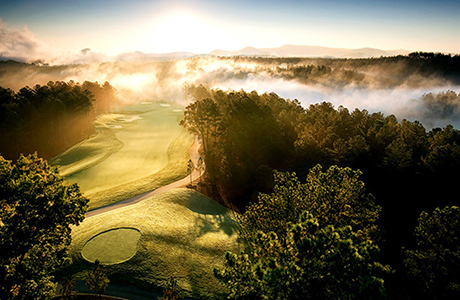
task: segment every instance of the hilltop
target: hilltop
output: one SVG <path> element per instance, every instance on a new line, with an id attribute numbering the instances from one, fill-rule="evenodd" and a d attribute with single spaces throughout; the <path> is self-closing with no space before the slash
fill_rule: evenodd
<path id="1" fill-rule="evenodd" d="M 280 47 L 270 48 L 261 48 L 247 47 L 240 50 L 233 51 L 219 50 L 215 50 L 210 53 L 210 55 L 219 56 L 259 56 L 282 57 L 314 57 L 347 58 L 364 58 L 385 56 L 406 55 L 411 51 L 401 49 L 393 50 L 382 50 L 374 48 L 361 48 L 357 49 L 337 48 L 332 48 L 319 46 L 299 45 L 284 45 Z"/>

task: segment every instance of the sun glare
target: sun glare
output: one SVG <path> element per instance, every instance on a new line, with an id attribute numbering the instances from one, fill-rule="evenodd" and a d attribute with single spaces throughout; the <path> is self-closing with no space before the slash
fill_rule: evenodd
<path id="1" fill-rule="evenodd" d="M 175 12 L 166 15 L 155 21 L 148 33 L 148 41 L 150 48 L 158 52 L 175 52 L 180 51 L 203 52 L 212 50 L 212 44 L 215 42 L 211 36 L 213 32 L 213 27 L 203 19 L 188 12 Z"/>

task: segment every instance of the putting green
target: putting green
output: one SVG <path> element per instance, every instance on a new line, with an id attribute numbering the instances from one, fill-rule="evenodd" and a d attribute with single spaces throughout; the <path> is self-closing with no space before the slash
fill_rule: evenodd
<path id="1" fill-rule="evenodd" d="M 162 288 L 172 275 L 186 296 L 198 299 L 223 299 L 222 293 L 225 289 L 213 275 L 213 267 L 223 267 L 226 249 L 237 253 L 243 248 L 238 239 L 238 225 L 235 214 L 206 196 L 190 189 L 178 188 L 146 199 L 138 203 L 87 218 L 78 226 L 72 228 L 72 243 L 69 249 L 73 264 L 68 270 L 65 276 L 72 276 L 79 280 L 84 280 L 88 266 L 87 260 L 99 259 L 105 263 L 109 262 L 113 265 L 106 266 L 107 273 L 120 282 L 130 282 L 137 285 Z M 122 229 L 135 228 L 141 233 L 136 249 L 136 254 L 129 259 L 129 254 L 133 255 L 135 250 L 123 251 L 126 262 L 112 264 L 122 259 L 108 258 L 116 256 L 111 253 L 127 243 L 127 234 L 136 234 Z M 110 249 L 102 256 L 105 247 Z"/>
<path id="2" fill-rule="evenodd" d="M 117 228 L 100 233 L 89 240 L 85 245 L 81 253 L 84 258 L 91 262 L 95 262 L 97 258 L 102 264 L 116 264 L 124 262 L 132 258 L 136 254 L 138 241 L 139 241 L 141 234 L 137 229 L 131 228 Z"/>

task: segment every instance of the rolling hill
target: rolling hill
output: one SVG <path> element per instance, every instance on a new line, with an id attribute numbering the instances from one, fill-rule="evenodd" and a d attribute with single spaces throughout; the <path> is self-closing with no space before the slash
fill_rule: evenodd
<path id="1" fill-rule="evenodd" d="M 233 51 L 219 50 L 215 50 L 210 53 L 210 55 L 219 56 L 247 56 L 292 57 L 320 57 L 343 58 L 362 58 L 386 56 L 407 55 L 410 51 L 401 49 L 393 50 L 382 50 L 374 48 L 361 48 L 357 49 L 337 48 L 331 48 L 318 46 L 298 45 L 284 45 L 284 46 L 273 48 L 261 48 L 247 47 L 240 50 Z"/>

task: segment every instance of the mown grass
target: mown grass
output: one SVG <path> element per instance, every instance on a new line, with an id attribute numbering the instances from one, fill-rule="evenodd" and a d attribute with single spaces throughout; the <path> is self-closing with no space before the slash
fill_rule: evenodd
<path id="1" fill-rule="evenodd" d="M 94 166 L 100 163 L 119 150 L 123 147 L 123 143 L 116 138 L 116 133 L 123 128 L 111 127 L 108 125 L 118 117 L 123 116 L 118 114 L 107 114 L 98 117 L 94 123 L 97 134 L 94 136 L 79 143 L 68 149 L 64 152 L 50 160 L 49 163 L 54 166 L 58 166 L 61 175 L 69 177 L 74 174 L 81 172 Z"/>
<path id="2" fill-rule="evenodd" d="M 88 241 L 84 246 L 81 252 L 83 258 L 91 262 L 95 262 L 98 258 L 102 264 L 114 264 L 123 262 L 128 260 L 133 256 L 134 256 L 137 250 L 137 244 L 141 235 L 138 230 L 131 228 L 117 228 L 99 234 Z"/>
<path id="3" fill-rule="evenodd" d="M 73 229 L 71 249 L 72 265 L 59 273 L 59 277 L 74 275 L 76 279 L 84 279 L 87 270 L 91 269 L 91 262 L 97 259 L 107 264 L 106 269 L 113 285 L 118 282 L 134 284 L 146 288 L 161 290 L 171 276 L 175 277 L 187 296 L 203 299 L 212 298 L 221 298 L 224 289 L 213 276 L 212 267 L 223 265 L 223 256 L 226 250 L 238 251 L 240 246 L 237 240 L 237 225 L 232 212 L 198 192 L 182 188 L 173 190 L 147 199 L 141 202 L 87 218 L 81 225 Z M 119 113 L 100 116 L 95 123 L 98 134 L 68 150 L 51 161 L 69 181 L 78 183 L 90 201 L 90 208 L 100 207 L 168 184 L 186 176 L 190 147 L 193 143 L 193 137 L 177 124 L 183 114 L 180 107 L 154 103 L 132 106 Z"/>
<path id="4" fill-rule="evenodd" d="M 213 276 L 212 267 L 223 265 L 223 256 L 226 250 L 238 251 L 240 246 L 237 240 L 237 224 L 231 211 L 196 191 L 180 188 L 150 198 L 136 204 L 124 207 L 85 219 L 80 226 L 73 228 L 72 236 L 71 253 L 73 264 L 65 273 L 76 273 L 76 279 L 84 277 L 84 269 L 88 269 L 89 265 L 83 257 L 81 253 L 86 243 L 99 234 L 110 230 L 129 227 L 138 230 L 141 234 L 137 247 L 137 252 L 130 260 L 121 263 L 105 266 L 109 276 L 113 282 L 121 281 L 133 283 L 137 285 L 162 288 L 170 276 L 176 277 L 179 285 L 188 296 L 204 299 L 222 296 L 223 288 Z M 112 255 L 103 251 L 106 247 L 102 243 L 94 248 L 91 253 L 96 254 L 99 246 L 99 257 L 93 256 L 94 259 L 106 260 L 106 255 Z"/>
<path id="5" fill-rule="evenodd" d="M 120 114 L 108 114 L 101 116 L 96 120 L 95 125 L 98 134 L 94 137 L 76 145 L 62 154 L 50 160 L 51 164 L 59 167 L 61 173 L 70 182 L 75 182 L 80 185 L 81 189 L 90 200 L 89 208 L 92 209 L 110 204 L 165 185 L 187 176 L 187 162 L 189 158 L 189 149 L 193 142 L 193 137 L 177 123 L 182 116 L 181 107 L 155 103 L 148 103 L 128 107 Z"/>

